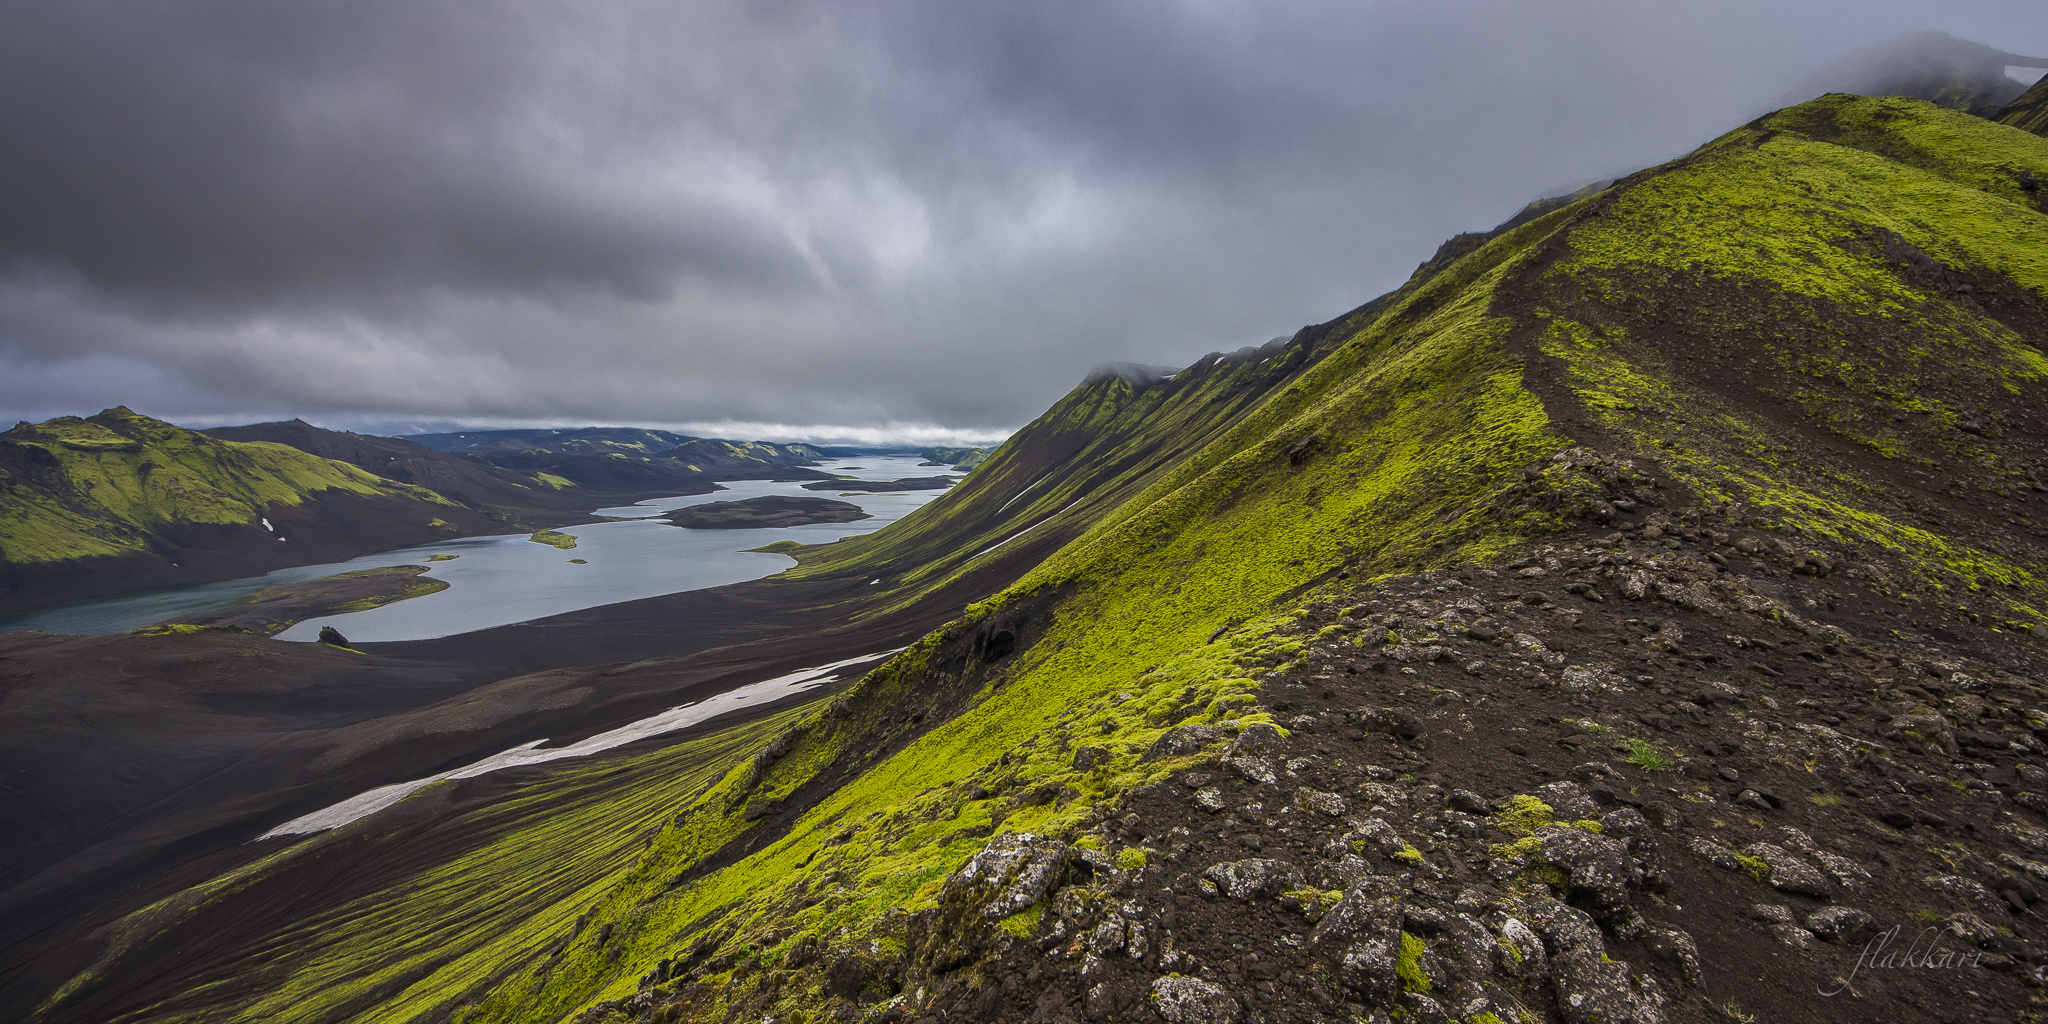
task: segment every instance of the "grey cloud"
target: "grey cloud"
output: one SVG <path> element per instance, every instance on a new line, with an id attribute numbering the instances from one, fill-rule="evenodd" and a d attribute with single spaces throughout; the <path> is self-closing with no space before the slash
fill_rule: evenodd
<path id="1" fill-rule="evenodd" d="M 1366 5 L 1318 2 L 1060 2 L 1016 5 L 370 0 L 290 3 L 196 2 L 9 4 L 0 21 L 0 408 L 31 417 L 121 402 L 174 418 L 285 414 L 365 423 L 407 420 L 894 425 L 986 430 L 1023 422 L 1103 360 L 1172 364 L 1289 332 L 1395 286 L 1445 235 L 1495 223 L 1544 190 L 1665 160 L 1781 102 L 1848 54 L 1904 31 L 1931 27 L 2021 53 L 2048 52 L 2048 35 L 2027 3 L 1952 9 L 1912 3 Z"/>

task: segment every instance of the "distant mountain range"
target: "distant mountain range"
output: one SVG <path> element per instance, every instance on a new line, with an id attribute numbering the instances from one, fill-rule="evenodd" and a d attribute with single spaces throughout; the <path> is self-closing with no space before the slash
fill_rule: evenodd
<path id="1" fill-rule="evenodd" d="M 458 536 L 534 529 L 591 521 L 590 509 L 658 496 L 709 493 L 721 479 L 831 479 L 812 467 L 825 453 L 811 446 L 723 441 L 627 427 L 421 435 L 431 443 L 322 429 L 298 420 L 193 431 L 119 407 L 86 418 L 64 417 L 0 433 L 0 617 L 116 593 L 256 575 L 285 566 L 331 561 Z"/>

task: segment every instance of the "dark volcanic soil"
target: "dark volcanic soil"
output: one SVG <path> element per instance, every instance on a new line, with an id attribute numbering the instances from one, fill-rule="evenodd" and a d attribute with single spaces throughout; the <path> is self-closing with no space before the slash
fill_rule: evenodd
<path id="1" fill-rule="evenodd" d="M 666 513 L 661 517 L 673 525 L 694 529 L 725 529 L 778 528 L 823 523 L 845 523 L 873 517 L 854 504 L 830 499 L 801 496 L 769 495 L 737 501 L 708 503 Z"/>
<path id="2" fill-rule="evenodd" d="M 1202 980 L 1246 1014 L 1168 1019 L 1292 1021 L 1460 1021 L 1527 1008 L 1540 1020 L 2007 1021 L 2039 1003 L 2048 968 L 2048 701 L 2031 640 L 1962 624 L 1938 638 L 1904 630 L 1855 584 L 1861 565 L 1816 575 L 1766 537 L 1657 514 L 1648 526 L 1546 547 L 1503 569 L 1429 573 L 1362 588 L 1299 621 L 1306 657 L 1265 679 L 1264 706 L 1292 735 L 1246 726 L 1223 755 L 1105 808 L 1093 833 L 1100 852 L 1069 851 L 1071 889 L 1056 888 L 1040 927 L 973 972 L 925 974 L 948 955 L 927 922 L 910 923 L 906 976 L 854 980 L 847 1002 L 928 985 L 921 1011 L 938 1020 L 1155 1020 L 1154 985 L 1171 973 Z M 1389 991 L 1361 991 L 1351 943 L 1378 928 L 1419 939 L 1413 974 Z M 1857 966 L 1864 952 L 1903 951 L 1947 950 L 1947 969 Z M 1550 821 L 1516 820 L 1516 796 L 1539 798 Z M 1184 730 L 1194 746 L 1232 736 L 1227 726 Z M 1526 936 L 1519 961 L 1501 954 L 1500 935 Z M 1344 892 L 1379 892 L 1369 908 L 1338 905 Z M 1558 869 L 1578 839 L 1586 875 Z M 679 978 L 678 1008 L 710 997 Z M 1150 863 L 1127 871 L 1131 849 Z"/>

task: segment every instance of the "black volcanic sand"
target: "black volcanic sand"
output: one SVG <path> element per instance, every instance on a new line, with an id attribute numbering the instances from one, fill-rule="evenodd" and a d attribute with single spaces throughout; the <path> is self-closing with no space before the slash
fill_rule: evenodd
<path id="1" fill-rule="evenodd" d="M 169 621 L 176 624 L 209 626 L 242 630 L 265 636 L 273 635 L 302 620 L 327 615 L 358 611 L 446 590 L 450 584 L 442 580 L 422 577 L 429 569 L 418 564 L 353 570 L 333 576 L 264 588 L 235 605 L 185 615 Z"/>
<path id="2" fill-rule="evenodd" d="M 660 517 L 675 526 L 693 529 L 726 529 L 777 528 L 826 523 L 846 523 L 873 517 L 852 503 L 829 499 L 803 496 L 769 495 L 736 501 L 707 503 L 669 512 Z"/>
<path id="3" fill-rule="evenodd" d="M 806 490 L 832 490 L 844 492 L 868 492 L 872 493 L 902 491 L 944 489 L 952 486 L 959 481 L 955 477 L 937 476 L 924 478 L 904 478 L 891 481 L 857 480 L 848 479 L 823 481 L 803 485 Z"/>
<path id="4" fill-rule="evenodd" d="M 0 780 L 0 967 L 0 1019 L 20 1019 L 94 955 L 84 936 L 113 919 L 275 848 L 248 842 L 273 826 L 372 788 L 459 767 L 542 736 L 560 745 L 763 678 L 907 645 L 1049 552 L 1050 541 L 1017 545 L 991 564 L 889 617 L 860 615 L 889 596 L 868 577 L 794 580 L 775 578 L 630 602 L 434 640 L 360 645 L 361 652 L 265 639 L 236 630 L 68 638 L 24 630 L 0 636 Z"/>

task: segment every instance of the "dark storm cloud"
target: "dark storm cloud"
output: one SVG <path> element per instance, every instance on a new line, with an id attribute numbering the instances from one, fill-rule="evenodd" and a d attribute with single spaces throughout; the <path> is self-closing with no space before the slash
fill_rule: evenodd
<path id="1" fill-rule="evenodd" d="M 1769 108 L 1857 49 L 1907 30 L 1935 28 L 2021 53 L 2048 52 L 2031 4 L 1387 4 L 1258 2 L 947 4 L 528 2 L 125 2 L 7 5 L 0 31 L 0 409 L 30 417 L 120 403 L 191 421 L 295 413 L 330 422 L 597 421 L 992 428 L 1026 420 L 1102 359 L 1168 363 L 1290 332 L 1393 287 L 1449 233 L 1493 224 L 1547 189 L 1661 162 Z"/>

